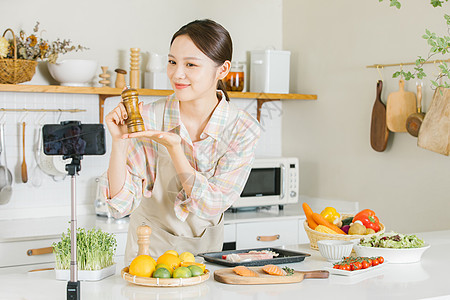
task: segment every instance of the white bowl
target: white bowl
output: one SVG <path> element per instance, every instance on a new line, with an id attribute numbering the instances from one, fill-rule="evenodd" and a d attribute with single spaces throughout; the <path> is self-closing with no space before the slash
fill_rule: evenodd
<path id="1" fill-rule="evenodd" d="M 390 263 L 412 263 L 419 262 L 423 254 L 430 246 L 429 244 L 425 244 L 423 247 L 417 248 L 411 248 L 397 249 L 391 248 L 369 247 L 359 245 L 355 245 L 354 249 L 357 255 L 357 256 L 366 257 L 381 256 Z"/>
<path id="2" fill-rule="evenodd" d="M 90 86 L 91 82 L 96 74 L 98 65 L 97 61 L 93 60 L 73 59 L 67 59 L 53 64 L 48 62 L 48 68 L 51 75 L 54 79 L 64 86 Z"/>
<path id="3" fill-rule="evenodd" d="M 321 240 L 317 242 L 320 254 L 330 262 L 336 262 L 341 260 L 345 257 L 349 256 L 351 253 L 353 248 L 354 242 L 350 241 L 338 240 Z"/>

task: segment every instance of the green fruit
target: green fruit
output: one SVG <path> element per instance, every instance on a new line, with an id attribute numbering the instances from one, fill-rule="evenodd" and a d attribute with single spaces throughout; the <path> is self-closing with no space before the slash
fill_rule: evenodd
<path id="1" fill-rule="evenodd" d="M 171 274 L 170 271 L 165 268 L 160 268 L 156 270 L 155 270 L 153 274 L 153 277 L 156 278 L 171 278 Z"/>
<path id="2" fill-rule="evenodd" d="M 202 268 L 196 265 L 189 265 L 187 268 L 190 270 L 193 277 L 196 276 L 198 276 L 203 275 L 203 271 Z"/>
<path id="3" fill-rule="evenodd" d="M 177 267 L 173 272 L 173 278 L 187 278 L 192 277 L 192 274 L 190 270 L 186 267 Z"/>

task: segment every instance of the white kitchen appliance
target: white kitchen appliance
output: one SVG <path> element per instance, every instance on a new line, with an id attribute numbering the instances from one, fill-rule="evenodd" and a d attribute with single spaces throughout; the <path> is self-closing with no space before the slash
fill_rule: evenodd
<path id="1" fill-rule="evenodd" d="M 298 159 L 294 157 L 276 157 L 272 158 L 256 158 L 253 165 L 248 179 L 239 199 L 231 206 L 232 211 L 238 208 L 247 207 L 253 207 L 279 205 L 281 209 L 286 204 L 298 202 L 299 170 L 298 163 Z"/>
<path id="2" fill-rule="evenodd" d="M 253 50 L 251 53 L 250 76 L 250 92 L 262 93 L 260 92 L 269 93 L 289 93 L 290 51 L 272 50 Z"/>

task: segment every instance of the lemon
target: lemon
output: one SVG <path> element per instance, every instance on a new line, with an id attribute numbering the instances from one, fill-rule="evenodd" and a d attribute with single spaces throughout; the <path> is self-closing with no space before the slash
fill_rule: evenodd
<path id="1" fill-rule="evenodd" d="M 189 252 L 184 252 L 180 254 L 179 257 L 182 263 L 183 262 L 195 262 L 195 258 L 193 254 Z"/>
<path id="2" fill-rule="evenodd" d="M 190 270 L 186 267 L 179 267 L 175 269 L 173 273 L 173 278 L 187 278 L 192 277 L 192 274 Z"/>
<path id="3" fill-rule="evenodd" d="M 167 269 L 162 267 L 160 268 L 155 270 L 153 274 L 153 278 L 171 278 L 171 272 Z"/>
<path id="4" fill-rule="evenodd" d="M 164 253 L 165 254 L 170 254 L 174 255 L 178 257 L 179 256 L 177 252 L 178 251 L 173 250 L 169 250 Z"/>
<path id="5" fill-rule="evenodd" d="M 163 268 L 167 269 L 170 273 L 171 275 L 173 271 L 173 269 L 171 269 L 168 265 L 161 263 L 157 264 L 155 267 L 155 271 L 159 269 L 159 268 Z"/>
<path id="6" fill-rule="evenodd" d="M 154 260 L 151 256 L 147 255 L 138 255 L 131 263 L 129 269 L 129 273 L 132 275 L 143 277 L 151 277 L 155 269 L 156 264 Z"/>
<path id="7" fill-rule="evenodd" d="M 204 273 L 201 267 L 200 267 L 196 265 L 189 265 L 187 268 L 190 270 L 193 277 L 195 276 L 199 276 L 203 274 Z"/>
<path id="8" fill-rule="evenodd" d="M 172 254 L 166 253 L 162 255 L 157 259 L 157 264 L 164 264 L 166 265 L 173 270 L 180 266 L 181 261 L 180 261 L 179 257 Z"/>

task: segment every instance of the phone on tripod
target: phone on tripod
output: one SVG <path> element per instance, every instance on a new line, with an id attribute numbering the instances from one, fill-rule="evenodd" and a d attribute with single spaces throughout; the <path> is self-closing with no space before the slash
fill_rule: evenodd
<path id="1" fill-rule="evenodd" d="M 77 155 L 81 156 L 88 155 L 103 155 L 106 153 L 105 138 L 105 129 L 103 124 L 82 124 L 78 121 L 67 121 L 60 124 L 48 124 L 44 125 L 42 130 L 43 138 L 43 150 L 46 155 L 55 155 L 72 156 Z"/>

